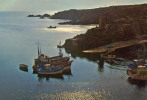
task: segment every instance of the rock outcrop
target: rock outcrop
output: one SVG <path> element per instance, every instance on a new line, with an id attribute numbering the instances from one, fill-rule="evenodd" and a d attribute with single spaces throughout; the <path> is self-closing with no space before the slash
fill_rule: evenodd
<path id="1" fill-rule="evenodd" d="M 91 9 L 87 9 L 79 10 L 73 9 L 59 12 L 54 14 L 51 18 L 56 19 L 68 19 L 72 21 L 60 23 L 61 24 L 98 24 L 100 22 L 99 19 L 100 18 L 102 17 L 100 16 L 106 16 L 108 17 L 106 22 L 109 23 L 111 23 L 114 19 L 127 18 L 133 18 L 133 19 L 137 17 L 142 19 L 143 18 L 147 16 L 147 4 L 143 4 L 139 5 L 130 5 L 118 6 L 114 6 L 99 8 Z"/>
<path id="2" fill-rule="evenodd" d="M 93 28 L 88 30 L 85 34 L 78 35 L 71 39 L 67 39 L 65 42 L 64 47 L 72 51 L 73 50 L 78 50 L 80 51 L 95 48 L 112 43 L 120 41 L 124 41 L 136 39 L 142 39 L 147 36 L 147 27 L 146 29 L 147 24 L 147 20 L 145 19 L 139 19 L 139 21 L 136 17 L 136 19 L 130 18 L 122 18 L 113 20 L 110 24 L 104 22 L 106 22 L 104 17 L 102 17 L 102 21 L 100 18 L 101 23 L 100 27 Z"/>
<path id="3" fill-rule="evenodd" d="M 43 14 L 45 15 L 29 15 L 26 17 L 51 17 L 51 15 L 47 14 Z"/>

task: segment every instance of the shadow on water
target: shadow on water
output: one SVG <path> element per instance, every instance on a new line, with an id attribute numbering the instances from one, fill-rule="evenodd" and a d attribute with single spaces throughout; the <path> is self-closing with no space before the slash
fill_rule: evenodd
<path id="1" fill-rule="evenodd" d="M 132 85 L 136 85 L 138 89 L 145 88 L 147 85 L 147 81 L 139 80 L 135 80 L 130 77 L 127 79 L 127 82 Z"/>
<path id="2" fill-rule="evenodd" d="M 60 80 L 64 80 L 64 78 L 62 74 L 54 75 L 42 75 L 38 74 L 37 77 L 38 77 L 38 81 L 41 81 L 45 79 L 47 81 L 49 81 L 50 78 L 59 79 Z"/>
<path id="3" fill-rule="evenodd" d="M 123 47 L 125 48 L 118 49 L 114 52 L 111 53 L 114 53 L 118 58 L 123 58 L 127 60 L 140 59 L 146 59 L 147 57 L 147 43 L 143 43 L 145 44 L 136 45 L 128 47 Z M 78 57 L 83 58 L 85 58 L 90 61 L 96 62 L 96 61 L 101 59 L 100 53 L 99 55 L 98 53 L 92 54 L 88 54 L 77 51 L 73 51 L 66 49 L 65 48 L 65 52 L 68 54 L 72 54 L 70 55 L 74 58 Z M 120 59 L 116 61 L 108 61 L 108 63 L 113 64 L 120 64 L 122 62 L 121 59 Z"/>
<path id="4" fill-rule="evenodd" d="M 78 57 L 82 59 L 87 59 L 88 61 L 97 62 L 98 59 L 100 59 L 100 54 L 87 54 L 80 52 L 76 51 L 72 51 L 64 49 L 66 50 L 64 51 L 68 54 L 71 54 L 71 57 L 74 58 Z"/>
<path id="5" fill-rule="evenodd" d="M 116 52 L 115 52 L 117 55 L 122 57 L 123 58 L 139 59 L 143 59 L 147 58 L 147 43 L 143 43 L 145 44 L 139 44 L 141 45 L 137 44 L 139 45 L 134 45 L 129 47 L 125 47 L 121 49 L 116 50 Z"/>
<path id="6" fill-rule="evenodd" d="M 97 63 L 98 63 L 98 70 L 99 72 L 103 72 L 104 70 L 104 59 L 102 58 L 101 57 Z"/>
<path id="7" fill-rule="evenodd" d="M 72 76 L 72 74 L 71 69 L 65 71 L 64 70 L 63 75 Z"/>
<path id="8" fill-rule="evenodd" d="M 47 81 L 49 81 L 50 78 L 61 80 L 65 80 L 64 79 L 63 75 L 70 76 L 68 77 L 72 76 L 72 74 L 71 70 L 67 70 L 65 71 L 61 74 L 53 75 L 41 75 L 37 73 L 34 74 L 38 74 L 37 77 L 38 77 L 38 81 L 41 81 L 45 79 Z"/>

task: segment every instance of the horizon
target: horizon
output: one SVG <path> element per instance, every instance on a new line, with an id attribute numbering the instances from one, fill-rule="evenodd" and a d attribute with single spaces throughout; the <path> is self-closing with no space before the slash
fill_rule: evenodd
<path id="1" fill-rule="evenodd" d="M 4 1 L 0 0 L 1 5 L 0 7 L 0 11 L 22 11 L 20 12 L 24 11 L 29 12 L 48 13 L 48 12 L 53 14 L 54 13 L 60 11 L 68 10 L 73 9 L 82 10 L 83 9 L 92 9 L 106 7 L 114 6 L 129 5 L 134 5 L 147 4 L 146 0 L 138 0 L 140 1 L 136 0 L 109 0 L 111 1 L 103 0 L 94 0 L 90 1 L 86 0 L 81 1 L 75 0 L 76 1 L 62 0 L 64 1 L 56 0 L 57 1 L 49 0 L 42 0 L 44 1 L 39 0 L 35 1 L 37 0 L 30 0 L 32 1 L 27 0 L 23 1 L 24 0 L 6 0 Z"/>
<path id="2" fill-rule="evenodd" d="M 0 9 L 0 12 L 27 12 L 31 14 L 33 13 L 34 14 L 46 14 L 44 13 L 52 15 L 58 12 L 66 11 L 70 10 L 74 10 L 72 9 L 66 9 L 64 10 L 54 10 L 49 12 L 48 10 L 40 11 L 19 11 L 15 10 L 17 11 L 12 10 L 6 11 L 1 11 Z M 141 4 L 131 4 L 121 5 L 123 4 L 119 5 L 111 5 L 106 7 L 106 6 L 94 8 L 90 8 L 80 9 L 74 9 L 76 10 L 80 10 L 91 9 L 104 8 L 110 7 L 113 6 L 127 6 L 131 5 L 129 6 L 134 5 L 140 5 L 147 4 L 147 3 L 143 3 Z"/>

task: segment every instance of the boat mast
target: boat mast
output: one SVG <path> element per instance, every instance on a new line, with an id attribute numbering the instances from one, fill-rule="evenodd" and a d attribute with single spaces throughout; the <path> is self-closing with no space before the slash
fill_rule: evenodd
<path id="1" fill-rule="evenodd" d="M 38 59 L 40 54 L 39 47 L 39 41 L 37 44 L 38 54 Z"/>
<path id="2" fill-rule="evenodd" d="M 41 54 L 41 43 L 40 46 L 40 50 L 39 54 Z"/>

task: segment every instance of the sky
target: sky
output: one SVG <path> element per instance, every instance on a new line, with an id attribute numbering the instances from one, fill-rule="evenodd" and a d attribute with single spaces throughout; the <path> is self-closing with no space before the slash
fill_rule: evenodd
<path id="1" fill-rule="evenodd" d="M 147 0 L 0 0 L 0 11 L 37 11 L 35 12 L 40 11 L 59 11 L 73 9 L 88 9 L 102 7 L 110 6 L 115 5 L 125 5 L 140 4 L 147 3 Z"/>

